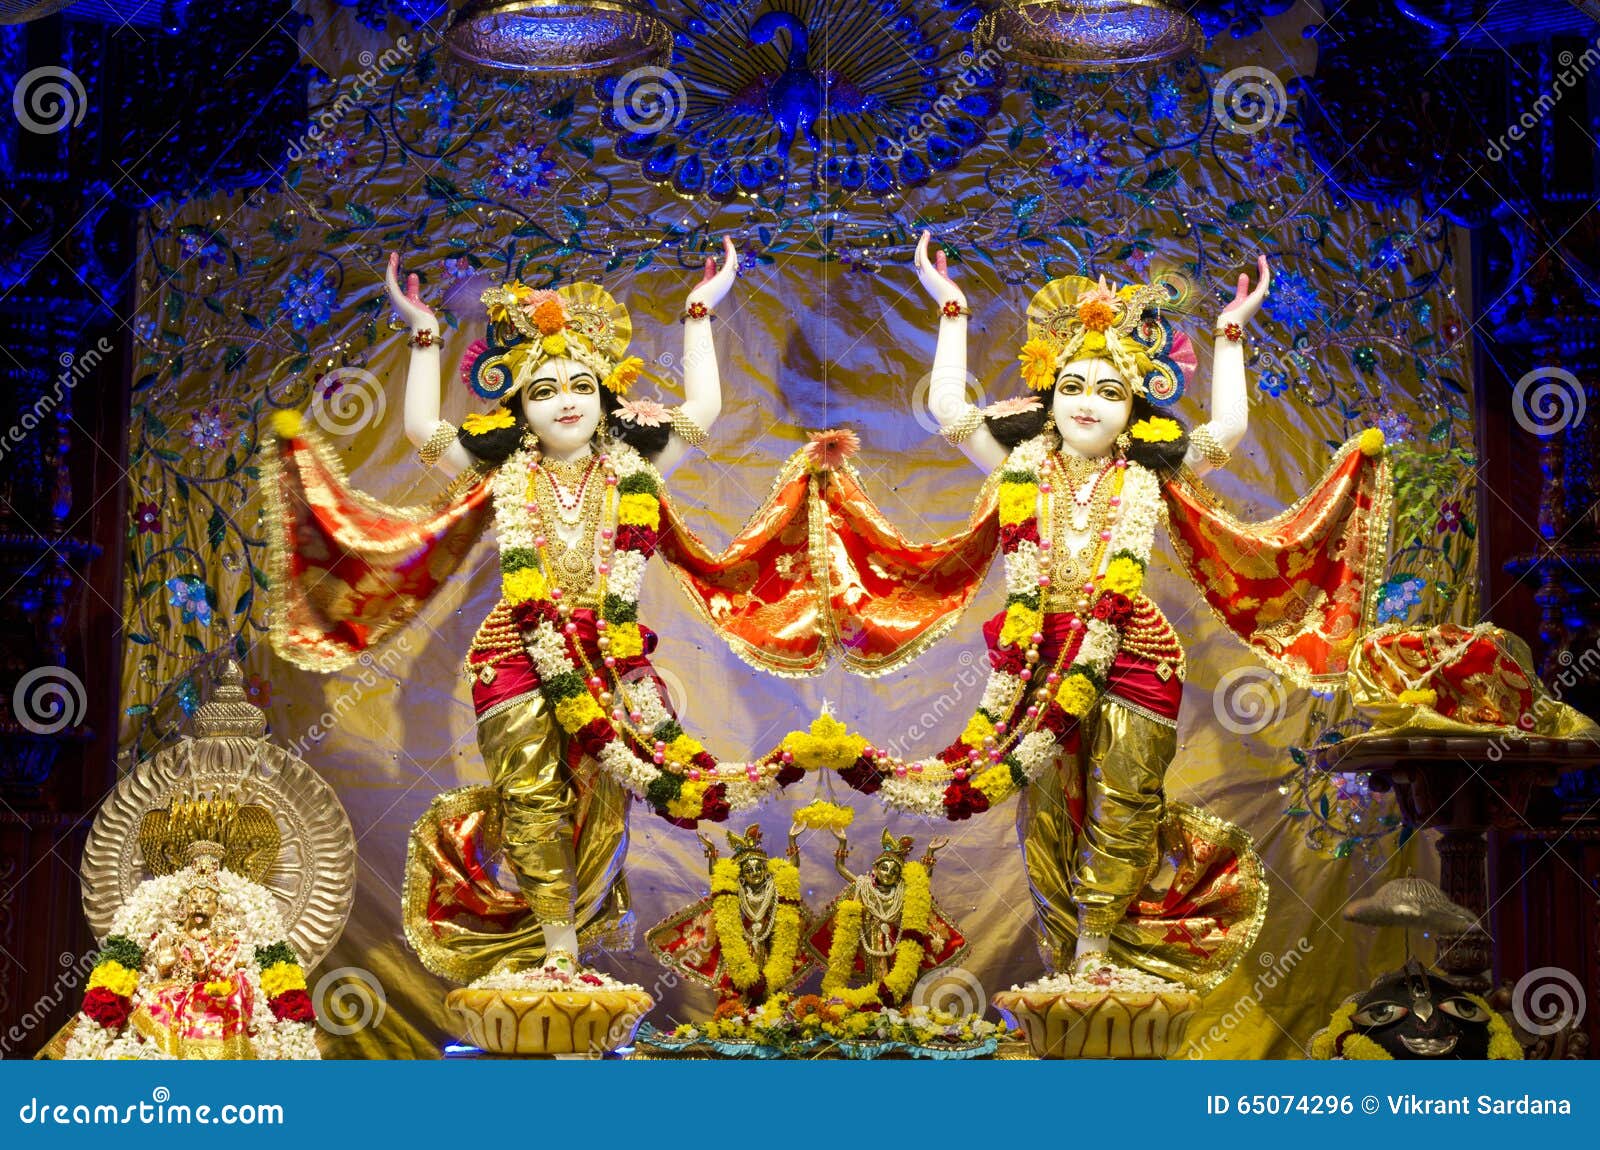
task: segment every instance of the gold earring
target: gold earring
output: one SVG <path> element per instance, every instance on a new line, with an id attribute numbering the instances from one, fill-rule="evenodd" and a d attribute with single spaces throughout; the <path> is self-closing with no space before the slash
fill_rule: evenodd
<path id="1" fill-rule="evenodd" d="M 1130 448 L 1132 442 L 1130 434 L 1126 431 L 1122 431 L 1117 437 L 1115 442 L 1119 455 L 1124 456 Z"/>
<path id="2" fill-rule="evenodd" d="M 540 454 L 540 441 L 531 427 L 526 427 L 522 435 L 520 442 L 522 449 L 536 456 Z"/>

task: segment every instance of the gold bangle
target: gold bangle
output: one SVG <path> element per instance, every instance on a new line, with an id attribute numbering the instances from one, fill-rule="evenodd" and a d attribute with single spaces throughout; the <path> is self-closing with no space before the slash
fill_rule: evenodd
<path id="1" fill-rule="evenodd" d="M 434 466 L 457 438 L 457 428 L 448 421 L 441 419 L 435 425 L 427 440 L 417 448 L 418 456 L 425 465 Z"/>
<path id="2" fill-rule="evenodd" d="M 673 431 L 691 447 L 703 449 L 709 441 L 709 434 L 682 411 L 680 407 L 668 408 L 668 421 Z"/>
<path id="3" fill-rule="evenodd" d="M 983 426 L 985 421 L 982 413 L 974 404 L 966 403 L 951 424 L 941 426 L 940 433 L 952 446 L 958 446 L 967 440 Z"/>
<path id="4" fill-rule="evenodd" d="M 1190 434 L 1190 442 L 1197 449 L 1204 460 L 1211 465 L 1218 468 L 1225 466 L 1231 457 L 1231 453 L 1221 445 L 1209 423 L 1199 425 Z"/>
<path id="5" fill-rule="evenodd" d="M 954 300 L 949 300 L 940 306 L 940 315 L 946 318 L 971 317 L 972 313 L 970 307 L 961 304 Z"/>

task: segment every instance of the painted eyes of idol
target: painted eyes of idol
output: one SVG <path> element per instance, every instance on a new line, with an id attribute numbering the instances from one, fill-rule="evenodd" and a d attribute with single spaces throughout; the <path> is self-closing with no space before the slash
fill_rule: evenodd
<path id="1" fill-rule="evenodd" d="M 1102 398 L 1112 402 L 1122 402 L 1129 398 L 1128 391 L 1122 381 L 1108 377 L 1100 380 L 1094 386 L 1094 392 Z M 1086 380 L 1081 376 L 1073 374 L 1063 375 L 1058 384 L 1057 391 L 1061 394 L 1071 396 L 1083 394 L 1086 386 Z"/>
<path id="2" fill-rule="evenodd" d="M 534 401 L 543 401 L 555 398 L 559 393 L 558 384 L 552 380 L 542 379 L 534 382 L 529 390 L 529 398 Z M 587 375 L 581 375 L 570 378 L 568 388 L 573 394 L 582 395 L 594 394 L 597 389 L 597 385 L 593 378 Z"/>

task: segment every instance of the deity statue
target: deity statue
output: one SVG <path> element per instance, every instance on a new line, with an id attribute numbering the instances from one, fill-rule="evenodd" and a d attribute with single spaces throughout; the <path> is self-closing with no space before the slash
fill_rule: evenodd
<path id="1" fill-rule="evenodd" d="M 721 859 L 717 845 L 703 835 L 699 836 L 710 868 L 710 895 L 668 917 L 646 934 L 648 943 L 663 963 L 717 992 L 719 1002 L 738 1001 L 753 1007 L 800 984 L 812 968 L 813 960 L 803 943 L 809 924 L 800 891 L 798 827 L 791 827 L 785 857 L 767 855 L 760 826 L 752 824 L 744 834 L 726 832 L 731 858 Z"/>
<path id="2" fill-rule="evenodd" d="M 836 829 L 835 869 L 848 885 L 826 910 L 824 922 L 809 940 L 824 970 L 821 992 L 825 998 L 837 998 L 854 1007 L 873 1006 L 897 1007 L 906 1004 L 920 977 L 957 959 L 968 944 L 956 925 L 941 912 L 932 898 L 930 873 L 943 840 L 932 841 L 920 860 L 910 861 L 914 839 L 882 832 L 881 849 L 867 873 L 854 874 L 845 866 L 850 852 L 845 832 Z"/>
<path id="3" fill-rule="evenodd" d="M 288 943 L 270 891 L 223 866 L 231 853 L 223 843 L 203 840 L 187 844 L 180 870 L 146 882 L 122 908 L 93 968 L 81 1012 L 66 1044 L 65 1057 L 77 1059 L 112 1058 L 237 1059 L 319 1057 L 313 1034 L 315 1016 L 298 956 Z"/>
<path id="4" fill-rule="evenodd" d="M 440 333 L 413 274 L 402 289 L 394 256 L 386 278 L 392 304 L 412 329 L 403 423 L 423 462 L 457 478 L 431 506 L 395 509 L 351 488 L 330 449 L 292 413 L 279 413 L 266 476 L 275 582 L 274 649 L 298 665 L 326 671 L 352 662 L 407 623 L 455 570 L 492 519 L 499 550 L 500 598 L 472 641 L 464 666 L 477 718 L 477 743 L 492 785 L 455 790 L 437 798 L 412 831 L 403 895 L 407 938 L 429 969 L 458 983 L 540 969 L 552 960 L 630 944 L 633 928 L 625 865 L 631 795 L 679 827 L 723 819 L 801 776 L 775 752 L 749 762 L 721 762 L 681 726 L 649 658 L 657 639 L 640 621 L 640 587 L 649 557 L 660 553 L 702 608 L 718 595 L 717 616 L 753 649 L 766 645 L 768 604 L 792 594 L 805 572 L 767 582 L 779 551 L 804 548 L 804 504 L 764 508 L 722 555 L 712 555 L 677 521 L 664 478 L 692 447 L 702 447 L 723 403 L 710 321 L 736 278 L 740 258 L 728 239 L 720 268 L 710 259 L 682 308 L 684 403 L 675 409 L 632 393 L 646 366 L 628 351 L 634 328 L 627 309 L 596 283 L 537 289 L 516 280 L 484 291 L 488 336 L 467 348 L 459 366 L 462 383 L 491 410 L 468 414 L 459 428 L 440 418 Z M 485 861 L 502 852 L 519 888 L 506 891 Z"/>
<path id="5" fill-rule="evenodd" d="M 1386 553 L 1391 483 L 1380 430 L 1368 429 L 1346 442 L 1311 491 L 1292 508 L 1258 525 L 1232 517 L 1201 484 L 1200 474 L 1225 464 L 1247 428 L 1243 333 L 1265 296 L 1270 274 L 1264 257 L 1255 289 L 1245 275 L 1218 317 L 1211 419 L 1190 433 L 1167 413 L 1198 364 L 1193 347 L 1176 325 L 1193 294 L 1179 276 L 1119 288 L 1075 276 L 1052 281 L 1034 295 L 1019 361 L 1030 395 L 980 409 L 965 401 L 967 300 L 923 235 L 914 256 L 920 279 L 937 304 L 940 327 L 929 398 L 947 439 L 989 474 L 965 530 L 936 543 L 909 542 L 872 503 L 846 458 L 835 458 L 816 492 L 829 597 L 818 612 L 836 633 L 846 615 L 861 622 L 851 669 L 875 675 L 904 665 L 950 629 L 976 593 L 997 550 L 1004 560 L 1006 607 L 983 628 L 992 667 L 980 701 L 958 739 L 933 756 L 908 761 L 857 736 L 827 735 L 825 756 L 801 751 L 805 767 L 829 763 L 850 787 L 927 818 L 969 819 L 1020 793 L 1017 820 L 1043 951 L 1050 967 L 1106 985 L 1164 980 L 1202 993 L 1222 982 L 1253 943 L 1266 913 L 1264 868 L 1244 830 L 1165 795 L 1187 660 L 1175 630 L 1143 589 L 1157 525 L 1166 524 L 1178 561 L 1220 621 L 1290 684 L 1339 688 L 1372 611 Z"/>
<path id="6" fill-rule="evenodd" d="M 918 276 L 942 315 L 929 401 L 938 413 L 950 412 L 945 435 L 981 469 L 1001 473 L 1001 524 L 1008 543 L 1008 611 L 985 630 L 993 648 L 1020 650 L 1029 668 L 1046 670 L 1040 698 L 1057 700 L 1076 721 L 1078 742 L 1035 779 L 1019 809 L 1019 826 L 1035 906 L 1057 950 L 1075 937 L 1072 965 L 1081 973 L 1102 965 L 1113 934 L 1159 861 L 1165 771 L 1174 755 L 1185 658 L 1175 630 L 1141 588 L 1155 527 L 1163 509 L 1159 483 L 1186 467 L 1194 476 L 1224 464 L 1247 430 L 1243 332 L 1269 291 L 1270 271 L 1264 255 L 1254 291 L 1244 275 L 1216 322 L 1211 419 L 1188 433 L 1156 407 L 1174 402 L 1197 363 L 1188 339 L 1159 313 L 1172 298 L 1160 283 L 1112 289 L 1076 276 L 1055 280 L 1037 293 L 1028 311 L 1029 339 L 1019 355 L 1027 387 L 1050 398 L 1022 400 L 987 418 L 972 405 L 958 406 L 966 369 L 966 299 L 947 272 L 942 251 L 931 261 L 925 232 L 915 254 Z M 992 718 L 1015 723 L 1023 708 Z M 995 746 L 980 742 L 978 762 Z"/>

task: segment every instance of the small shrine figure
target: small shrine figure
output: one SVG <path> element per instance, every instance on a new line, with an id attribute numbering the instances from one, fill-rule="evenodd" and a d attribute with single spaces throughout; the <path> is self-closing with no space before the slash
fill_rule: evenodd
<path id="1" fill-rule="evenodd" d="M 182 852 L 183 869 L 145 882 L 126 906 L 102 946 L 66 1050 L 67 1058 L 160 1058 L 198 1060 L 319 1057 L 313 1033 L 315 1017 L 298 956 L 287 942 L 270 891 L 224 867 L 230 849 L 217 841 L 191 842 Z"/>
<path id="2" fill-rule="evenodd" d="M 743 835 L 730 831 L 726 834 L 731 857 L 722 859 L 714 842 L 700 834 L 710 873 L 710 894 L 669 917 L 648 932 L 647 941 L 663 963 L 717 992 L 719 1004 L 735 1001 L 754 1007 L 802 982 L 815 963 L 802 943 L 810 923 L 799 890 L 797 827 L 790 827 L 786 857 L 770 857 L 764 848 L 761 827 L 752 824 Z"/>
<path id="3" fill-rule="evenodd" d="M 829 906 L 825 923 L 812 935 L 811 946 L 824 965 L 822 994 L 857 1008 L 898 1007 L 906 1003 L 923 974 L 951 963 L 968 945 L 956 925 L 943 915 L 932 899 L 930 872 L 945 840 L 933 840 L 920 860 L 909 862 L 914 840 L 883 831 L 880 851 L 869 872 L 856 876 L 845 867 L 850 851 L 844 831 L 836 829 L 835 867 L 850 885 Z"/>

